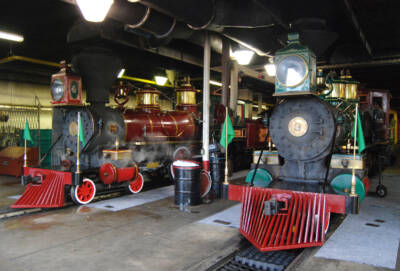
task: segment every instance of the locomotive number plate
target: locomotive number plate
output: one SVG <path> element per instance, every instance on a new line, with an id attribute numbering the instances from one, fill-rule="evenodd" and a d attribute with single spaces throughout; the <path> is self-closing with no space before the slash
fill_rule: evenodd
<path id="1" fill-rule="evenodd" d="M 300 117 L 295 117 L 291 119 L 288 124 L 288 129 L 291 135 L 298 137 L 302 136 L 306 133 L 308 129 L 308 125 L 306 120 L 304 118 Z"/>

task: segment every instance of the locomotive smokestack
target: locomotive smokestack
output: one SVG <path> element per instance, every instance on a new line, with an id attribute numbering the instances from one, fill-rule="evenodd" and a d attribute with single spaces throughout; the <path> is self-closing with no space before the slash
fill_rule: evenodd
<path id="1" fill-rule="evenodd" d="M 103 103 L 104 104 L 109 102 L 109 90 L 111 89 L 113 81 L 117 78 L 117 75 L 122 66 L 121 61 L 117 56 L 113 55 L 111 51 L 105 49 L 91 48 L 82 51 L 73 57 L 72 61 L 73 67 L 83 78 L 83 85 L 87 92 L 87 96 L 86 100 L 88 103 L 95 104 Z"/>

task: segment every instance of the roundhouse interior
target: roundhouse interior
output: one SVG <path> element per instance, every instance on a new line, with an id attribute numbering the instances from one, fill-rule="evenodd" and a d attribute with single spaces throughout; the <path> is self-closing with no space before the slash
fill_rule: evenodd
<path id="1" fill-rule="evenodd" d="M 360 181 L 364 190 L 358 214 L 337 214 L 322 222 L 322 213 L 316 213 L 309 223 L 321 224 L 321 233 L 315 233 L 316 241 L 320 234 L 326 243 L 320 248 L 289 247 L 290 232 L 297 235 L 296 226 L 290 228 L 281 221 L 282 229 L 271 228 L 273 236 L 287 230 L 287 247 L 295 256 L 283 254 L 282 270 L 400 270 L 400 158 L 399 145 L 400 84 L 400 1 L 364 0 L 282 1 L 250 0 L 109 0 L 111 5 L 103 22 L 88 22 L 78 4 L 84 0 L 14 0 L 0 3 L 0 270 L 62 270 L 86 268 L 87 270 L 268 270 L 261 267 L 275 264 L 263 262 L 260 266 L 247 266 L 240 258 L 248 259 L 240 252 L 254 244 L 244 233 L 246 208 L 240 209 L 245 196 L 224 197 L 227 188 L 221 184 L 252 186 L 255 179 L 262 177 L 248 174 L 259 168 L 263 150 L 266 160 L 260 167 L 267 175 L 267 185 L 274 179 L 287 178 L 285 185 L 289 190 L 299 190 L 287 184 L 298 174 L 282 167 L 282 160 L 299 150 L 287 143 L 285 151 L 279 141 L 290 132 L 294 137 L 301 137 L 316 127 L 297 117 L 289 121 L 289 129 L 284 135 L 270 134 L 271 125 L 280 126 L 285 121 L 274 110 L 279 105 L 283 108 L 286 97 L 277 95 L 276 78 L 265 66 L 273 63 L 276 70 L 279 52 L 288 45 L 288 34 L 297 33 L 301 43 L 315 55 L 316 63 L 307 67 L 324 77 L 335 72 L 332 87 L 341 76 L 352 75 L 345 80 L 357 83 L 358 91 L 348 104 L 354 117 L 355 103 L 386 115 L 374 115 L 384 126 L 363 126 L 367 143 L 366 167 L 374 168 L 360 176 L 362 169 L 355 166 L 346 174 Z M 12 208 L 28 186 L 45 181 L 40 173 L 27 179 L 24 154 L 32 166 L 40 164 L 47 169 L 55 166 L 71 174 L 56 179 L 63 185 L 54 197 L 49 191 L 44 197 L 48 206 Z M 338 172 L 356 162 L 356 147 L 361 144 L 350 140 L 340 143 L 330 140 L 326 155 L 318 163 L 306 165 L 301 177 L 314 175 L 326 179 L 337 173 L 326 159 L 342 161 Z M 82 76 L 81 98 L 75 105 L 70 100 L 58 106 L 53 92 L 54 75 L 73 69 L 63 74 Z M 192 160 L 195 164 L 190 183 L 202 183 L 198 197 L 189 199 L 189 206 L 181 203 L 187 199 L 176 194 L 183 191 L 179 178 L 187 177 L 174 160 Z M 92 185 L 97 192 L 87 203 L 77 185 L 84 185 L 83 174 L 100 172 L 101 185 Z M 225 164 L 225 148 L 220 144 L 221 130 L 225 130 L 225 107 L 228 107 L 235 137 L 228 148 L 228 163 Z M 256 210 L 267 216 L 265 209 L 281 209 L 280 218 L 289 214 L 284 207 L 260 199 L 261 209 Z M 328 100 L 332 109 L 327 114 L 341 107 L 343 97 L 335 97 L 318 89 L 312 96 L 342 98 Z M 124 152 L 133 152 L 137 159 L 116 165 L 109 162 Z M 386 140 L 379 141 L 379 151 L 368 145 L 368 140 L 381 132 Z M 336 143 L 353 163 L 332 154 Z M 3 39 L 4 32 L 23 36 L 22 42 Z M 242 63 L 238 51 L 247 51 L 253 55 L 248 63 Z M 301 110 L 290 103 L 280 114 L 293 114 Z M 262 228 L 263 218 L 252 220 L 257 230 Z M 28 122 L 33 141 L 24 140 Z M 51 208 L 49 199 L 58 197 L 58 208 Z M 304 147 L 304 158 L 312 155 L 308 145 Z M 352 193 L 347 185 L 341 195 Z M 222 193 L 221 198 L 203 190 Z M 343 125 L 350 136 L 351 124 Z M 156 76 L 166 78 L 166 82 L 157 82 Z M 330 121 L 318 120 L 321 127 Z M 301 192 L 321 192 L 315 188 Z M 301 159 L 292 162 L 294 169 Z M 221 180 L 217 187 L 214 178 Z M 83 151 L 79 168 L 79 155 Z"/>

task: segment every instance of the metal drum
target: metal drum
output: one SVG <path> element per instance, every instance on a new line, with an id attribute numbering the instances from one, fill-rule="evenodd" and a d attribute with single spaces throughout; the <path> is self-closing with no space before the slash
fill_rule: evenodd
<path id="1" fill-rule="evenodd" d="M 220 198 L 221 194 L 221 186 L 224 179 L 225 167 L 225 155 L 222 153 L 217 152 L 210 155 L 210 170 L 212 182 L 212 185 L 211 190 L 212 190 L 214 194 L 214 198 Z"/>
<path id="2" fill-rule="evenodd" d="M 200 176 L 201 168 L 200 164 L 194 161 L 182 160 L 177 160 L 173 162 L 173 168 L 175 183 L 175 204 L 180 206 L 193 205 L 197 205 L 201 203 L 201 187 Z"/>

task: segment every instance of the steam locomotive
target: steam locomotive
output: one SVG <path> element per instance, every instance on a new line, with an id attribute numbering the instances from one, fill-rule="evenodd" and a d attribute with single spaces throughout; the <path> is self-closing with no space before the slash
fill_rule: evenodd
<path id="1" fill-rule="evenodd" d="M 78 204 L 87 204 L 92 201 L 96 193 L 112 191 L 123 188 L 132 193 L 140 193 L 144 183 L 143 172 L 165 171 L 172 160 L 189 156 L 195 151 L 199 149 L 197 109 L 195 97 L 196 91 L 188 84 L 177 90 L 178 104 L 175 111 L 167 112 L 161 111 L 159 103 L 159 90 L 149 87 L 136 91 L 137 105 L 134 111 L 121 106 L 115 109 L 105 106 L 109 101 L 109 91 L 121 66 L 119 59 L 108 52 L 91 50 L 82 52 L 75 56 L 72 63 L 75 70 L 83 76 L 86 89 L 88 106 L 82 103 L 82 78 L 76 74 L 64 63 L 60 72 L 52 76 L 51 89 L 53 108 L 53 143 L 51 147 L 52 159 L 52 169 L 36 167 L 25 167 L 21 182 L 27 185 L 25 193 L 11 208 L 62 207 L 65 203 L 65 195 L 69 194 L 72 200 Z M 126 102 L 127 94 L 118 88 L 118 100 L 120 105 Z M 85 145 L 77 138 L 81 126 Z"/>
<path id="2" fill-rule="evenodd" d="M 318 85 L 315 56 L 308 48 L 300 44 L 298 34 L 289 34 L 289 42 L 288 46 L 276 52 L 275 60 L 276 66 L 275 92 L 278 102 L 270 115 L 265 118 L 268 133 L 269 149 L 255 152 L 252 168 L 246 179 L 249 185 L 229 185 L 226 189 L 229 199 L 242 202 L 240 232 L 261 251 L 283 250 L 322 245 L 329 225 L 331 213 L 358 213 L 359 205 L 369 188 L 367 161 L 370 157 L 369 153 L 376 151 L 386 145 L 385 120 L 385 110 L 372 106 L 373 97 L 380 97 L 383 104 L 388 107 L 388 93 L 383 91 L 357 91 L 358 82 L 352 80 L 349 74 L 343 74 L 339 79 L 328 76 L 323 83 L 324 76 L 318 70 Z M 357 141 L 362 130 L 367 131 L 366 127 L 374 127 L 373 134 L 366 133 L 366 150 L 361 153 L 362 143 Z M 359 107 L 363 121 L 355 117 Z M 354 125 L 364 126 L 364 129 L 353 129 Z M 358 132 L 358 137 L 351 134 Z M 276 150 L 271 148 L 274 143 Z"/>

